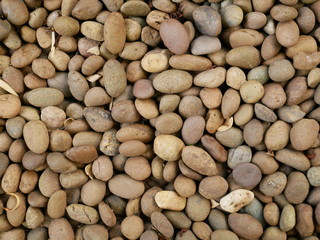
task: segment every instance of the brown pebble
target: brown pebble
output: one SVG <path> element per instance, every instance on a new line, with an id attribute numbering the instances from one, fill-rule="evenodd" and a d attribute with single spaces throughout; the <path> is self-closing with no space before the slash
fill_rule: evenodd
<path id="1" fill-rule="evenodd" d="M 233 170 L 232 175 L 235 181 L 241 186 L 245 188 L 252 188 L 256 186 L 256 185 L 260 183 L 262 176 L 260 169 L 254 164 L 248 163 L 239 163 Z"/>

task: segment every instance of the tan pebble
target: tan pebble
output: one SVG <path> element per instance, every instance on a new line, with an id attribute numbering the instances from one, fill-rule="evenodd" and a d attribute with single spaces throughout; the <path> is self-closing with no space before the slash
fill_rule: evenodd
<path id="1" fill-rule="evenodd" d="M 297 43 L 299 38 L 299 28 L 295 21 L 291 20 L 292 21 L 280 22 L 278 23 L 276 27 L 276 37 L 278 41 L 282 46 L 286 47 L 290 47 Z"/>
<path id="2" fill-rule="evenodd" d="M 183 148 L 182 153 L 182 159 L 185 164 L 192 169 L 197 172 L 201 174 L 210 176 L 218 174 L 217 173 L 217 167 L 215 162 L 208 153 L 204 150 L 198 147 L 192 146 L 187 146 Z"/>
<path id="3" fill-rule="evenodd" d="M 286 205 L 283 209 L 281 213 L 279 225 L 281 230 L 285 232 L 289 231 L 294 228 L 294 227 L 296 224 L 296 213 L 294 207 L 291 205 Z"/>
<path id="4" fill-rule="evenodd" d="M 160 135 L 155 138 L 154 143 L 154 152 L 161 158 L 167 161 L 175 161 L 180 159 L 182 150 L 184 146 L 184 144 L 182 140 L 174 136 L 170 135 Z"/>
<path id="5" fill-rule="evenodd" d="M 158 206 L 163 209 L 166 209 L 176 211 L 180 211 L 184 209 L 186 205 L 186 198 L 179 196 L 176 192 L 172 191 L 159 191 L 155 196 L 155 201 Z"/>
<path id="6" fill-rule="evenodd" d="M 189 46 L 189 39 L 188 34 L 185 28 L 178 20 L 174 19 L 167 19 L 162 22 L 160 26 L 160 35 L 165 45 L 166 46 L 167 46 L 169 50 L 175 54 L 184 54 L 187 50 Z"/>
<path id="7" fill-rule="evenodd" d="M 26 143 L 29 149 L 35 153 L 43 153 L 48 149 L 49 143 L 49 136 L 48 131 L 45 125 L 42 121 L 36 120 L 32 120 L 34 121 L 30 121 L 24 125 L 23 131 L 23 135 Z"/>
<path id="8" fill-rule="evenodd" d="M 253 200 L 254 196 L 253 192 L 243 189 L 239 189 L 234 191 L 233 191 L 228 194 L 222 198 L 221 197 L 220 203 L 220 207 L 224 210 L 228 212 L 233 213 L 238 211 L 243 207 L 247 205 Z"/>

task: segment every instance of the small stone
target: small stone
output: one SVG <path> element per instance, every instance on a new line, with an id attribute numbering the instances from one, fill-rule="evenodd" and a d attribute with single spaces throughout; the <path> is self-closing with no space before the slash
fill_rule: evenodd
<path id="1" fill-rule="evenodd" d="M 254 197 L 254 193 L 248 190 L 243 189 L 239 189 L 231 192 L 222 198 L 221 197 L 220 203 L 220 207 L 225 211 L 232 213 L 239 211 L 241 208 L 247 205 L 252 201 Z"/>
<path id="2" fill-rule="evenodd" d="M 155 196 L 155 201 L 158 206 L 163 209 L 166 209 L 176 211 L 180 211 L 184 209 L 186 205 L 186 198 L 179 196 L 176 192 L 172 191 L 159 191 Z"/>

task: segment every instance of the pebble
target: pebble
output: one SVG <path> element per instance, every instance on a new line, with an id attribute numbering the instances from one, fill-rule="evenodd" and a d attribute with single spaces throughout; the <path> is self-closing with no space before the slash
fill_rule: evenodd
<path id="1" fill-rule="evenodd" d="M 11 94 L 4 94 L 0 95 L 0 117 L 3 118 L 12 118 L 16 116 L 20 113 L 21 107 L 21 103 L 19 98 L 18 97 Z"/>
<path id="2" fill-rule="evenodd" d="M 233 127 L 232 127 L 225 131 L 220 131 L 216 132 L 215 136 L 218 141 L 224 146 L 231 148 L 235 148 L 239 146 L 243 143 L 243 134 L 241 130 L 237 128 Z"/>
<path id="3" fill-rule="evenodd" d="M 40 154 L 45 152 L 48 148 L 49 144 L 49 136 L 48 131 L 45 125 L 42 121 L 38 120 L 34 120 L 27 122 L 24 126 L 23 130 L 23 134 L 25 142 L 29 149 L 35 153 L 36 153 Z"/>
<path id="4" fill-rule="evenodd" d="M 201 174 L 209 176 L 216 175 L 218 172 L 217 167 L 215 162 L 207 152 L 201 148 L 193 146 L 185 146 L 182 151 L 182 152 L 181 156 L 183 161 L 188 167 Z"/>
<path id="5" fill-rule="evenodd" d="M 167 238 L 171 238 L 173 236 L 174 232 L 173 226 L 172 225 L 168 219 L 162 213 L 158 212 L 155 212 L 151 214 L 151 222 L 152 224 L 155 228 L 158 231 L 164 236 Z"/>
<path id="6" fill-rule="evenodd" d="M 80 146 L 74 147 L 68 149 L 65 154 L 67 158 L 73 161 L 80 163 L 90 163 L 94 161 L 98 156 L 98 155 L 97 151 L 95 147 L 91 145 L 84 145 Z"/>
<path id="7" fill-rule="evenodd" d="M 126 2 L 121 6 L 120 10 L 124 15 L 131 16 L 147 16 L 148 14 L 151 10 L 148 4 L 142 1 L 132 1 L 134 2 L 128 1 L 130 2 Z"/>
<path id="8" fill-rule="evenodd" d="M 280 217 L 280 212 L 279 208 L 277 204 L 273 202 L 266 204 L 263 210 L 263 215 L 265 220 L 269 225 L 274 226 L 278 225 Z"/>
<path id="9" fill-rule="evenodd" d="M 248 80 L 256 80 L 260 82 L 261 84 L 265 84 L 270 79 L 269 76 L 268 71 L 268 67 L 263 65 L 254 68 L 249 71 L 247 77 Z"/>
<path id="10" fill-rule="evenodd" d="M 153 85 L 156 90 L 162 93 L 169 93 L 167 94 L 178 93 L 183 92 L 191 87 L 193 78 L 192 77 L 188 72 L 180 70 L 167 70 L 158 74 L 153 80 Z M 174 81 L 171 80 L 174 79 Z"/>
<path id="11" fill-rule="evenodd" d="M 264 93 L 264 88 L 262 84 L 258 81 L 254 80 L 250 80 L 243 83 L 240 88 L 240 94 L 243 101 L 247 103 L 255 103 L 257 102 L 263 97 Z"/>
<path id="12" fill-rule="evenodd" d="M 186 198 L 179 196 L 176 192 L 172 191 L 159 191 L 155 196 L 155 201 L 159 208 L 164 209 L 176 211 L 180 211 L 184 209 L 186 205 Z"/>
<path id="13" fill-rule="evenodd" d="M 121 52 L 124 47 L 126 40 L 126 32 L 125 21 L 123 17 L 120 13 L 116 12 L 113 12 L 107 16 L 106 20 L 104 24 L 104 39 L 106 46 L 106 47 L 110 53 L 115 54 L 117 54 Z"/>
<path id="14" fill-rule="evenodd" d="M 214 176 L 210 177 L 207 177 L 201 180 L 200 185 L 199 183 L 199 188 L 198 190 L 201 195 L 208 199 L 216 199 L 221 197 L 227 192 L 228 188 L 228 183 L 225 179 L 220 176 Z"/>
<path id="15" fill-rule="evenodd" d="M 234 113 L 236 113 L 239 108 L 241 100 L 239 93 L 235 90 L 230 88 L 225 93 L 222 98 L 221 107 L 221 111 L 224 119 L 228 119 L 234 115 Z"/>
<path id="16" fill-rule="evenodd" d="M 66 210 L 70 218 L 80 223 L 87 224 L 93 224 L 97 223 L 100 217 L 99 216 L 98 212 L 94 208 L 81 204 L 71 204 L 67 206 Z"/>
<path id="17" fill-rule="evenodd" d="M 128 216 L 122 220 L 121 225 L 121 231 L 126 238 L 131 239 L 137 239 L 140 237 L 144 230 L 144 225 L 143 221 L 140 217 L 132 215 L 133 216 Z"/>
<path id="18" fill-rule="evenodd" d="M 308 149 L 312 147 L 314 143 L 318 136 L 319 129 L 319 125 L 316 120 L 310 119 L 301 119 L 293 126 L 290 132 L 290 141 L 294 149 L 301 151 L 307 150 Z"/>
<path id="19" fill-rule="evenodd" d="M 258 145 L 263 141 L 264 131 L 262 123 L 258 120 L 256 119 L 254 119 L 252 120 L 244 126 L 243 132 L 243 136 L 244 140 L 249 146 L 253 147 Z"/>
<path id="20" fill-rule="evenodd" d="M 65 16 L 60 16 L 53 22 L 53 26 L 56 32 L 61 35 L 64 36 L 72 36 L 76 35 L 79 31 L 80 29 L 80 25 L 78 21 L 71 17 Z"/>
<path id="21" fill-rule="evenodd" d="M 308 237 L 312 235 L 315 229 L 313 218 L 313 210 L 311 206 L 307 204 L 303 203 L 300 204 L 295 206 L 296 214 L 296 223 L 295 228 L 298 232 L 301 237 Z"/>
<path id="22" fill-rule="evenodd" d="M 195 144 L 200 140 L 203 135 L 205 127 L 205 121 L 203 117 L 199 116 L 191 116 L 185 120 L 183 126 L 181 130 L 182 137 L 186 145 L 187 144 Z"/>
<path id="23" fill-rule="evenodd" d="M 275 122 L 277 119 L 277 115 L 270 109 L 262 104 L 258 103 L 257 102 L 254 106 L 254 111 L 257 118 L 263 121 L 268 122 Z"/>
<path id="24" fill-rule="evenodd" d="M 292 167 L 296 169 L 301 171 L 305 171 L 309 169 L 310 167 L 310 162 L 306 156 L 301 152 L 300 152 L 285 148 L 281 150 L 276 152 L 275 157 L 276 160 L 282 163 Z"/>
<path id="25" fill-rule="evenodd" d="M 279 43 L 284 47 L 290 47 L 297 43 L 299 38 L 299 28 L 296 22 L 292 20 L 284 22 L 279 22 L 276 27 L 276 37 Z"/>
<path id="26" fill-rule="evenodd" d="M 41 53 L 40 47 L 39 49 L 38 46 L 34 44 L 26 44 L 14 52 L 11 57 L 11 63 L 13 67 L 20 68 L 24 67 L 32 63 L 32 61 L 38 57 Z"/>
<path id="27" fill-rule="evenodd" d="M 259 151 L 255 153 L 252 159 L 251 163 L 253 163 L 257 165 L 263 174 L 270 174 L 276 172 L 279 167 L 279 165 L 277 161 L 270 155 L 266 152 L 262 151 Z"/>
<path id="28" fill-rule="evenodd" d="M 280 4 L 278 5 L 273 6 L 270 12 L 271 15 L 273 19 L 280 22 L 283 21 L 289 21 L 295 19 L 298 15 L 298 11 L 293 7 Z"/>
<path id="29" fill-rule="evenodd" d="M 192 196 L 188 198 L 187 197 L 187 202 L 185 210 L 185 212 L 190 220 L 195 221 L 204 221 L 208 216 L 210 212 L 211 208 L 211 202 L 207 199 L 200 195 L 200 194 L 197 193 Z"/>
<path id="30" fill-rule="evenodd" d="M 243 19 L 243 12 L 241 8 L 237 5 L 233 4 L 228 4 L 230 5 L 224 6 L 222 7 L 220 11 L 221 16 L 222 20 L 222 23 L 224 27 L 235 27 L 239 26 Z"/>
<path id="31" fill-rule="evenodd" d="M 192 12 L 192 16 L 194 20 L 196 28 L 204 35 L 213 36 L 213 37 L 217 36 L 221 33 L 222 27 L 221 18 L 218 12 L 212 8 L 208 6 L 200 6 L 202 7 L 198 7 Z M 208 22 L 212 23 L 213 24 L 208 24 Z"/>
<path id="32" fill-rule="evenodd" d="M 174 228 L 183 229 L 188 229 L 190 228 L 192 223 L 190 219 L 188 218 L 184 212 L 168 211 L 164 211 L 163 213 L 168 219 L 170 221 Z"/>
<path id="33" fill-rule="evenodd" d="M 194 39 L 191 45 L 191 53 L 194 55 L 201 55 L 210 54 L 218 51 L 221 49 L 221 45 L 220 41 L 217 37 L 205 36 L 201 36 L 195 39 Z"/>
<path id="34" fill-rule="evenodd" d="M 310 184 L 311 185 L 315 187 L 319 187 L 320 185 L 320 167 L 314 166 L 316 167 L 312 167 L 308 169 L 307 173 L 307 177 Z"/>
<path id="35" fill-rule="evenodd" d="M 172 68 L 189 71 L 204 71 L 208 69 L 212 66 L 212 62 L 207 58 L 201 56 L 197 56 L 189 54 L 183 54 L 181 55 L 174 55 L 170 57 L 169 62 L 169 63 Z"/>
<path id="36" fill-rule="evenodd" d="M 268 72 L 271 79 L 276 82 L 281 82 L 286 81 L 290 79 L 294 76 L 295 70 L 291 62 L 285 59 L 279 59 L 281 60 L 274 61 L 269 67 Z"/>
<path id="37" fill-rule="evenodd" d="M 227 53 L 226 58 L 227 63 L 232 66 L 235 66 L 246 69 L 251 69 L 258 66 L 261 62 L 261 58 L 260 53 L 255 47 L 251 46 L 240 46 L 242 47 L 237 47 L 232 49 Z"/>
<path id="38" fill-rule="evenodd" d="M 239 190 L 235 190 L 224 196 L 220 201 L 220 207 L 225 211 L 230 212 L 228 213 L 233 213 L 238 211 L 243 207 L 249 204 L 254 198 L 254 193 L 248 190 L 242 189 L 237 189 Z"/>
<path id="39" fill-rule="evenodd" d="M 264 194 L 272 197 L 277 196 L 282 193 L 283 189 L 284 190 L 287 183 L 287 178 L 285 174 L 279 171 L 265 176 L 265 177 L 262 178 L 262 180 L 259 185 L 259 190 Z"/>
<path id="40" fill-rule="evenodd" d="M 63 101 L 64 97 L 63 93 L 60 90 L 52 88 L 36 88 L 38 89 L 34 89 L 27 93 L 27 99 L 30 104 L 37 107 L 43 107 L 59 105 Z"/>
<path id="41" fill-rule="evenodd" d="M 250 162 L 252 158 L 252 153 L 251 148 L 245 145 L 241 145 L 243 146 L 239 146 L 236 148 L 230 149 L 228 152 L 228 158 L 227 162 L 229 167 L 232 169 L 234 169 L 238 164 L 245 163 L 250 163 Z"/>
<path id="42" fill-rule="evenodd" d="M 241 186 L 245 188 L 252 188 L 259 184 L 261 180 L 262 176 L 262 174 L 260 170 L 255 164 L 249 163 L 241 163 L 236 165 L 232 172 L 232 175 L 235 181 Z"/>
<path id="43" fill-rule="evenodd" d="M 142 196 L 145 190 L 145 186 L 144 186 L 143 182 L 132 179 L 132 178 L 125 174 L 119 174 L 114 176 L 109 180 L 108 185 L 110 192 L 119 197 L 127 199 L 133 199 Z"/>
<path id="44" fill-rule="evenodd" d="M 170 135 L 160 135 L 155 138 L 153 148 L 154 148 L 154 152 L 161 158 L 167 161 L 175 161 L 180 159 L 182 151 L 185 145 L 182 140 L 174 136 Z"/>
<path id="45" fill-rule="evenodd" d="M 212 209 L 208 217 L 208 219 L 209 223 L 212 228 L 212 229 L 221 230 L 225 230 L 229 229 L 227 220 L 227 216 L 221 211 L 217 209 Z"/>
<path id="46" fill-rule="evenodd" d="M 216 68 L 204 71 L 196 75 L 194 79 L 194 83 L 196 86 L 210 88 L 216 88 L 223 84 L 225 82 L 226 76 L 226 69 L 222 67 L 218 67 Z"/>
<path id="47" fill-rule="evenodd" d="M 103 132 L 107 131 L 112 128 L 112 127 L 114 123 L 111 117 L 111 113 L 110 112 L 99 107 L 85 107 L 83 111 L 84 116 L 89 125 L 94 131 L 99 132 Z"/>
<path id="48" fill-rule="evenodd" d="M 111 129 L 107 131 L 103 134 L 103 135 L 99 145 L 99 150 L 108 156 L 113 156 L 119 153 L 119 152 L 118 148 L 120 144 L 118 140 L 116 139 L 116 135 L 117 131 L 115 129 Z"/>
<path id="49" fill-rule="evenodd" d="M 285 232 L 280 230 L 280 228 L 278 227 L 269 227 L 264 230 L 264 233 L 262 237 L 262 240 L 276 240 L 274 239 L 281 240 L 286 240 L 287 238 L 287 236 Z"/>
<path id="50" fill-rule="evenodd" d="M 204 147 L 205 150 L 216 160 L 220 162 L 225 162 L 227 159 L 227 152 L 221 144 L 213 137 L 206 134 L 201 138 L 201 142 Z"/>
<path id="51" fill-rule="evenodd" d="M 281 230 L 285 232 L 289 231 L 294 228 L 294 227 L 296 224 L 296 215 L 295 208 L 291 205 L 286 205 L 283 209 L 280 216 L 280 220 L 279 225 Z"/>
<path id="52" fill-rule="evenodd" d="M 104 84 L 105 87 L 108 94 L 112 97 L 119 97 L 125 90 L 127 86 L 127 80 L 125 71 L 121 63 L 114 59 L 109 59 L 105 64 L 103 68 Z"/>
<path id="53" fill-rule="evenodd" d="M 24 24 L 28 21 L 29 15 L 27 7 L 25 3 L 18 0 L 12 0 L 14 1 L 8 0 L 4 0 L 1 4 L 2 10 L 4 15 L 12 24 L 17 25 L 19 26 Z"/>
<path id="54" fill-rule="evenodd" d="M 280 150 L 286 147 L 286 146 L 289 142 L 290 126 L 286 123 L 280 120 L 278 120 L 269 127 L 265 134 L 264 141 L 265 144 L 268 149 L 276 151 L 276 150 Z"/>
<path id="55" fill-rule="evenodd" d="M 278 112 L 278 118 L 288 123 L 293 123 L 297 122 L 303 118 L 306 114 L 298 105 L 293 105 L 289 106 L 284 106 L 279 108 L 277 112 Z"/>
<path id="56" fill-rule="evenodd" d="M 178 20 L 174 19 L 166 19 L 161 23 L 160 28 L 160 36 L 163 41 L 165 46 L 173 53 L 178 55 L 186 53 L 189 47 L 189 43 L 190 43 L 187 31 L 185 28 Z"/>
<path id="57" fill-rule="evenodd" d="M 242 211 L 245 213 L 249 214 L 259 221 L 262 225 L 263 226 L 267 225 L 266 224 L 266 222 L 264 218 L 263 211 L 263 206 L 261 202 L 255 197 L 249 204 L 243 207 L 241 211 Z"/>
<path id="58" fill-rule="evenodd" d="M 102 41 L 104 40 L 103 31 L 104 28 L 103 25 L 94 21 L 86 21 L 81 24 L 81 33 L 88 38 L 98 41 Z"/>
<path id="59" fill-rule="evenodd" d="M 248 239 L 258 239 L 262 236 L 263 232 L 263 228 L 261 224 L 253 217 L 251 215 L 247 214 L 245 214 L 233 213 L 229 215 L 228 220 L 229 225 L 232 230 L 233 231 L 240 237 Z"/>
<path id="60" fill-rule="evenodd" d="M 288 182 L 284 191 L 284 194 L 289 202 L 292 204 L 299 204 L 303 202 L 307 197 L 309 193 L 309 190 L 310 186 L 307 178 L 303 173 L 299 172 L 291 172 L 288 177 Z"/>
<path id="61" fill-rule="evenodd" d="M 255 47 L 261 45 L 264 39 L 264 35 L 255 30 L 251 29 L 238 29 L 231 33 L 230 38 L 229 36 L 229 41 L 232 48 L 243 46 L 253 46 Z"/>
<path id="62" fill-rule="evenodd" d="M 238 236 L 233 232 L 228 230 L 216 230 L 212 232 L 211 236 L 211 240 L 239 240 Z"/>
<path id="63" fill-rule="evenodd" d="M 203 239 L 209 239 L 211 235 L 212 231 L 210 227 L 210 226 L 203 222 L 195 222 L 194 224 L 193 222 L 192 229 L 193 232 L 198 238 Z"/>

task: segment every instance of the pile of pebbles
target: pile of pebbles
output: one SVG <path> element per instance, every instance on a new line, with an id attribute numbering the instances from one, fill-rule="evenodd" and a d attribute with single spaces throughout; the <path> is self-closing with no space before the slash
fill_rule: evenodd
<path id="1" fill-rule="evenodd" d="M 188 240 L 202 239 L 207 240 L 319 240 L 320 226 L 320 142 L 319 131 L 320 111 L 320 54 L 317 49 L 320 38 L 320 0 L 126 0 L 0 0 L 0 7 L 0 154 L 0 240 L 103 240 L 107 239 L 118 240 L 130 239 L 151 240 L 163 239 Z"/>

